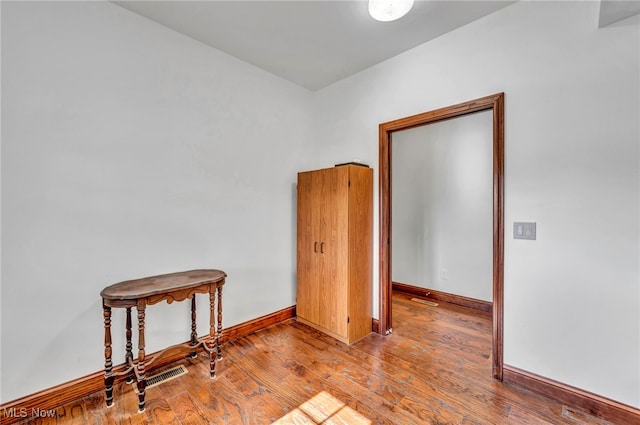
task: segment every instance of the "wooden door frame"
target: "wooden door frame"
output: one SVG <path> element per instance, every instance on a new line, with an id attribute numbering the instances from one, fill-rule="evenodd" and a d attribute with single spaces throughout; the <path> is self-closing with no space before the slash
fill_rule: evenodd
<path id="1" fill-rule="evenodd" d="M 493 320 L 492 348 L 493 360 L 492 369 L 493 377 L 499 380 L 503 380 L 503 350 L 504 272 L 504 92 L 384 123 L 379 125 L 379 287 L 380 304 L 378 333 L 389 334 L 392 329 L 392 310 L 391 239 L 391 149 L 392 133 L 462 116 L 468 114 L 485 110 L 493 110 L 493 304 L 492 308 Z"/>

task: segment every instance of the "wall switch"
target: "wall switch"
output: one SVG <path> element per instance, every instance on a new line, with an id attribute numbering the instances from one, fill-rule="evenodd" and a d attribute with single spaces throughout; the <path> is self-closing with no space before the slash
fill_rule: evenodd
<path id="1" fill-rule="evenodd" d="M 513 231 L 514 239 L 519 239 L 536 240 L 536 222 L 514 222 L 514 227 Z"/>
<path id="2" fill-rule="evenodd" d="M 448 270 L 443 268 L 440 272 L 440 279 L 443 280 L 448 280 Z"/>

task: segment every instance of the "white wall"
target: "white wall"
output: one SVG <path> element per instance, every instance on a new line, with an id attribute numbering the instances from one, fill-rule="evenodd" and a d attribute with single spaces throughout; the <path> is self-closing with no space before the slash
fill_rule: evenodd
<path id="1" fill-rule="evenodd" d="M 640 303 L 639 244 L 640 151 L 639 109 L 640 41 L 637 19 L 597 30 L 599 2 L 520 2 L 318 92 L 314 95 L 316 148 L 314 159 L 320 164 L 357 157 L 377 168 L 379 123 L 505 91 L 505 156 L 506 202 L 504 354 L 506 363 L 640 408 Z M 538 241 L 512 240 L 513 221 L 537 221 Z M 374 245 L 374 311 L 378 310 L 378 247 Z"/>
<path id="2" fill-rule="evenodd" d="M 493 260 L 493 112 L 490 110 L 393 133 L 391 166 L 392 174 L 392 281 L 491 302 L 493 297 Z"/>
<path id="3" fill-rule="evenodd" d="M 310 127 L 309 92 L 107 2 L 2 2 L 2 364 L 1 401 L 5 402 L 100 370 L 104 365 L 102 316 L 99 292 L 104 286 L 127 279 L 194 268 L 221 268 L 229 274 L 224 293 L 224 323 L 227 327 L 295 304 L 295 180 Z M 188 303 L 169 305 L 163 304 L 148 308 L 147 352 L 189 339 Z M 123 311 L 114 310 L 114 362 L 121 363 L 123 358 Z M 199 304 L 199 334 L 208 333 L 208 304 L 204 297 Z"/>

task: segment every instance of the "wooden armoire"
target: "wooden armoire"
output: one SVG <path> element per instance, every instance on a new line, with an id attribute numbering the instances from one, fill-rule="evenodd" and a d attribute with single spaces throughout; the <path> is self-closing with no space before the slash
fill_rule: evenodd
<path id="1" fill-rule="evenodd" d="M 345 343 L 350 344 L 369 334 L 372 329 L 371 307 L 372 301 L 372 236 L 373 170 L 367 166 L 351 163 L 319 170 L 298 173 L 297 200 L 297 320 L 329 335 Z"/>

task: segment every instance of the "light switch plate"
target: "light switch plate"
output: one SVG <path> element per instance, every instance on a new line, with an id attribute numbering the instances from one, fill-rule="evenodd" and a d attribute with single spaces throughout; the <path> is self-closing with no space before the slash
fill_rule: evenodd
<path id="1" fill-rule="evenodd" d="M 513 231 L 514 239 L 536 240 L 536 222 L 514 222 L 514 226 Z"/>

